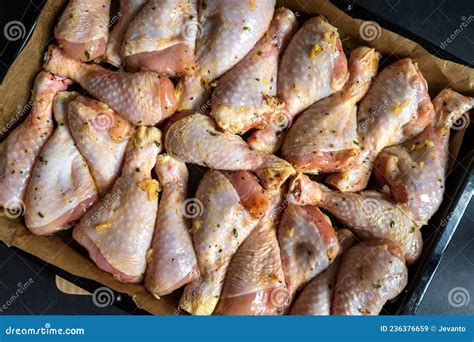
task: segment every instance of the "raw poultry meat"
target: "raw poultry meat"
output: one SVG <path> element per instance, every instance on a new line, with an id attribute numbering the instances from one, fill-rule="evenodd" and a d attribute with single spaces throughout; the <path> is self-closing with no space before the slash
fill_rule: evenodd
<path id="1" fill-rule="evenodd" d="M 301 206 L 290 204 L 283 213 L 278 231 L 278 240 L 281 251 L 281 256 L 287 287 L 291 297 L 310 280 L 327 268 L 337 255 L 339 251 L 339 246 L 336 234 L 328 217 L 323 214 L 318 208 L 311 206 Z"/>
<path id="2" fill-rule="evenodd" d="M 0 144 L 0 205 L 13 214 L 22 214 L 24 211 L 24 202 L 28 184 L 34 164 L 39 154 L 41 149 L 54 130 L 52 109 L 53 105 L 53 100 L 56 94 L 67 89 L 70 81 L 64 78 L 55 76 L 42 70 L 36 77 L 33 88 L 31 100 L 25 108 L 27 109 L 31 108 L 31 112 L 24 122 L 9 134 Z M 19 112 L 12 120 L 18 120 Z"/>
<path id="3" fill-rule="evenodd" d="M 107 44 L 106 51 L 103 57 L 103 61 L 112 65 L 118 68 L 122 63 L 122 46 L 123 38 L 130 22 L 149 0 L 120 0 L 120 8 L 119 12 L 116 16 L 111 18 L 111 22 L 118 19 L 118 21 L 111 31 L 109 37 Z"/>
<path id="4" fill-rule="evenodd" d="M 210 315 L 214 310 L 218 302 L 227 270 L 232 257 L 242 243 L 257 225 L 263 213 L 268 209 L 269 199 L 263 192 L 263 190 L 251 174 L 245 171 L 238 171 L 233 173 L 214 170 L 209 170 L 204 176 L 200 183 L 196 194 L 195 203 L 198 209 L 194 216 L 192 229 L 194 246 L 200 270 L 200 277 L 186 286 L 179 304 L 180 308 L 194 315 Z"/>
<path id="5" fill-rule="evenodd" d="M 289 121 L 287 115 L 281 115 L 282 112 L 280 112 L 273 124 L 268 124 L 263 128 L 254 130 L 247 138 L 246 140 L 249 146 L 253 149 L 269 153 L 275 154 L 280 148 L 283 142 L 285 135 L 284 128 L 290 127 Z"/>
<path id="6" fill-rule="evenodd" d="M 212 83 L 239 62 L 252 48 L 267 30 L 274 13 L 275 0 L 245 1 L 233 1 L 207 0 L 201 2 L 199 10 L 199 31 L 195 49 L 196 66 L 194 75 L 185 77 L 180 80 L 176 89 L 178 104 L 178 111 L 191 110 L 196 110 L 206 102 L 210 95 L 210 90 Z"/>
<path id="7" fill-rule="evenodd" d="M 408 264 L 414 263 L 421 252 L 422 242 L 419 227 L 415 221 L 412 214 L 402 206 L 391 202 L 385 195 L 375 191 L 363 191 L 358 193 L 342 192 L 332 190 L 319 183 L 311 181 L 306 175 L 300 174 L 290 182 L 289 200 L 300 205 L 314 205 L 326 209 L 338 219 L 349 227 L 361 239 L 375 239 L 379 238 L 392 240 L 402 246 Z"/>
<path id="8" fill-rule="evenodd" d="M 67 6 L 62 14 L 56 27 L 55 26 L 54 34 L 59 46 L 67 56 L 73 59 L 83 61 L 90 61 L 104 55 L 109 34 L 109 22 L 110 0 L 70 0 Z"/>
<path id="9" fill-rule="evenodd" d="M 346 171 L 329 176 L 327 182 L 342 191 L 360 191 L 366 187 L 371 173 L 374 161 L 381 150 L 385 147 L 400 143 L 419 134 L 432 121 L 434 114 L 433 106 L 430 100 L 426 82 L 416 64 L 408 57 L 392 64 L 381 71 L 359 106 L 357 117 L 358 123 L 358 144 L 361 150 L 357 158 Z"/>
<path id="10" fill-rule="evenodd" d="M 259 151 L 252 150 L 240 136 L 218 131 L 213 119 L 207 116 L 199 114 L 192 114 L 174 123 L 167 131 L 165 141 L 166 151 L 175 158 L 183 162 L 196 164 L 219 170 L 248 170 L 253 171 L 258 175 L 266 189 L 278 189 L 294 171 L 290 164 L 274 155 Z"/>
<path id="11" fill-rule="evenodd" d="M 284 106 L 282 102 L 276 98 L 277 86 L 277 75 L 279 58 L 297 28 L 297 22 L 294 13 L 284 7 L 276 10 L 268 30 L 246 57 L 220 79 L 212 95 L 212 110 L 210 115 L 215 119 L 219 127 L 228 132 L 240 134 L 245 133 L 250 129 L 265 125 L 269 122 L 278 123 L 277 117 Z"/>
<path id="12" fill-rule="evenodd" d="M 342 89 L 348 78 L 347 62 L 337 30 L 334 26 L 330 25 L 324 17 L 316 16 L 305 23 L 292 39 L 282 57 L 278 78 L 278 96 L 283 100 L 290 115 L 294 116 L 299 113 L 313 103 Z"/>
<path id="13" fill-rule="evenodd" d="M 118 115 L 105 104 L 90 98 L 83 96 L 79 96 L 68 105 L 68 122 L 71 133 L 78 149 L 86 161 L 97 186 L 99 194 L 103 196 L 108 192 L 119 175 L 122 165 L 125 150 L 133 128 L 129 123 Z"/>
<path id="14" fill-rule="evenodd" d="M 276 232 L 278 227 L 280 213 L 284 210 L 283 191 L 281 189 L 270 193 L 271 202 L 266 212 L 258 224 L 233 256 L 228 268 L 221 296 L 214 314 L 223 315 L 273 315 L 282 313 L 289 303 L 290 297 L 289 293 L 285 286 L 285 282 Z"/>
<path id="15" fill-rule="evenodd" d="M 331 311 L 332 301 L 341 260 L 342 260 L 342 253 L 357 242 L 357 238 L 353 235 L 351 231 L 347 229 L 341 229 L 337 231 L 337 235 L 340 247 L 340 253 L 324 272 L 312 279 L 304 288 L 298 296 L 291 310 L 291 315 L 330 315 Z"/>
<path id="16" fill-rule="evenodd" d="M 428 125 L 422 133 L 400 145 L 385 148 L 379 155 L 375 163 L 374 174 L 381 185 L 388 185 L 392 198 L 407 207 L 420 225 L 426 224 L 439 207 L 443 199 L 445 179 L 447 170 L 450 129 L 457 121 L 466 122 L 468 118 L 461 116 L 474 107 L 474 99 L 459 94 L 449 89 L 444 89 L 433 101 L 435 112 L 434 120 Z"/>
<path id="17" fill-rule="evenodd" d="M 145 272 L 147 251 L 150 246 L 152 240 L 158 206 L 158 197 L 160 189 L 159 181 L 151 178 L 151 171 L 155 165 L 157 156 L 160 151 L 161 132 L 155 128 L 140 126 L 131 138 L 127 147 L 121 175 L 115 183 L 111 191 L 90 209 L 82 219 L 79 224 L 74 227 L 73 234 L 74 239 L 87 249 L 91 258 L 100 269 L 110 273 L 120 281 L 135 283 L 142 281 Z"/>
<path id="18" fill-rule="evenodd" d="M 51 73 L 70 78 L 78 83 L 93 96 L 109 105 L 114 111 L 135 125 L 154 125 L 174 113 L 176 106 L 173 93 L 174 89 L 173 85 L 168 78 L 159 76 L 152 72 L 146 72 L 130 73 L 108 70 L 96 64 L 87 64 L 78 62 L 63 55 L 57 47 L 51 45 L 48 50 L 48 58 L 43 67 Z"/>
<path id="19" fill-rule="evenodd" d="M 189 75 L 194 73 L 194 50 L 196 38 L 199 32 L 197 10 L 197 0 L 150 0 L 131 22 L 127 29 L 123 42 L 123 53 L 128 71 L 135 71 L 139 69 L 152 71 L 162 74 L 173 76 L 185 74 Z"/>
<path id="20" fill-rule="evenodd" d="M 313 104 L 300 115 L 287 133 L 282 147 L 283 157 L 293 165 L 298 172 L 311 173 L 326 173 L 344 170 L 356 157 L 358 152 L 357 141 L 357 104 L 367 92 L 377 71 L 380 54 L 373 49 L 366 47 L 358 47 L 352 51 L 349 60 L 350 77 L 342 90 Z"/>
<path id="21" fill-rule="evenodd" d="M 51 234 L 57 231 L 71 227 L 75 221 L 79 220 L 84 214 L 98 199 L 97 189 L 87 164 L 77 148 L 70 132 L 67 121 L 67 109 L 70 102 L 79 95 L 73 92 L 61 92 L 56 95 L 53 106 L 54 116 L 58 125 L 55 131 L 45 144 L 34 166 L 28 187 L 25 204 L 25 220 L 27 228 L 33 233 L 39 235 Z"/>
<path id="22" fill-rule="evenodd" d="M 199 271 L 191 237 L 189 232 L 190 224 L 189 216 L 192 211 L 192 204 L 187 200 L 188 184 L 188 171 L 186 165 L 167 155 L 159 155 L 155 169 L 158 176 L 162 191 L 152 245 L 148 255 L 148 262 L 145 281 L 146 288 L 157 298 L 170 293 L 184 285 L 196 279 L 199 275 Z"/>
<path id="23" fill-rule="evenodd" d="M 403 257 L 403 252 L 398 245 L 388 240 L 372 240 L 363 242 L 351 248 L 343 255 L 337 279 L 331 311 L 332 315 L 378 315 L 385 303 L 400 294 L 407 284 L 408 272 Z"/>
<path id="24" fill-rule="evenodd" d="M 431 103 L 426 82 L 415 61 L 403 57 L 377 74 L 380 54 L 372 48 L 354 45 L 359 41 L 341 30 L 351 54 L 347 61 L 337 29 L 321 15 L 310 18 L 284 8 L 275 9 L 276 0 L 221 1 L 215 0 L 120 0 L 120 13 L 109 18 L 111 0 L 67 0 L 54 32 L 56 45 L 49 45 L 43 69 L 35 81 L 31 102 L 7 124 L 4 133 L 32 106 L 31 114 L 0 143 L 0 204 L 9 218 L 19 217 L 25 207 L 25 226 L 35 234 L 46 235 L 76 225 L 71 234 L 105 275 L 150 292 L 149 299 L 169 302 L 182 295 L 175 313 L 187 312 L 193 315 L 369 315 L 380 313 L 387 301 L 395 298 L 407 284 L 407 266 L 419 258 L 423 245 L 421 229 L 441 205 L 451 154 L 456 152 L 463 131 L 449 147 L 449 131 L 474 105 L 474 100 L 446 88 Z M 74 82 L 81 93 L 64 91 Z M 376 183 L 367 185 L 373 169 Z M 9 108 L 16 103 L 10 96 L 6 104 Z M 332 228 L 335 221 L 348 228 Z M 328 186 L 319 183 L 324 173 Z M 306 174 L 318 175 L 315 183 Z M 409 51 L 405 55 L 423 59 Z"/>
<path id="25" fill-rule="evenodd" d="M 279 118 L 277 124 L 269 127 L 262 131 L 257 131 L 248 139 L 251 146 L 260 150 L 273 152 L 277 150 L 280 140 L 276 138 L 279 132 L 289 127 L 294 117 L 310 105 L 317 101 L 330 95 L 342 89 L 348 78 L 347 61 L 336 28 L 329 24 L 325 18 L 320 15 L 307 21 L 291 40 L 282 57 L 278 73 L 277 88 L 278 98 L 284 102 L 286 111 L 286 119 Z"/>

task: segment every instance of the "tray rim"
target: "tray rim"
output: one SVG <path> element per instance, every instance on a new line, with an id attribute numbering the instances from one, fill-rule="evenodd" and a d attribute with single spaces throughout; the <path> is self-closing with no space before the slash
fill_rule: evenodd
<path id="1" fill-rule="evenodd" d="M 412 279 L 405 289 L 405 295 L 400 295 L 398 307 L 394 310 L 394 314 L 409 315 L 415 315 L 432 280 L 435 275 L 445 251 L 451 239 L 454 234 L 474 192 L 474 153 L 468 153 L 461 164 L 466 171 L 462 176 L 455 193 L 455 197 L 444 210 L 443 219 L 447 218 L 445 213 L 454 213 L 442 229 L 436 228 L 437 233 L 429 247 L 424 246 L 423 254 L 416 264 L 420 263 L 418 270 L 412 277 Z M 376 21 L 380 26 L 415 42 L 427 50 L 433 56 L 435 50 L 440 58 L 448 60 L 473 68 L 474 66 L 468 62 L 443 49 L 436 49 L 434 44 L 420 36 L 394 23 L 388 21 L 360 6 L 354 1 L 349 4 L 345 1 L 331 0 L 331 3 L 353 18 Z M 93 280 L 76 276 L 56 266 L 50 264 L 28 252 L 13 246 L 9 247 L 2 241 L 0 242 L 4 245 L 17 251 L 32 260 L 43 264 L 54 273 L 92 293 L 98 288 L 105 286 Z M 114 305 L 129 313 L 133 311 L 137 314 L 151 314 L 144 310 L 137 307 L 129 295 L 111 289 L 116 295 Z M 37 25 L 38 16 L 11 60 L 11 65 L 27 45 Z M 458 157 L 468 142 L 465 136 L 470 136 L 474 133 L 472 127 L 468 127 L 462 141 Z M 433 251 L 437 252 L 431 260 L 427 259 L 428 254 Z M 443 203 L 447 200 L 444 196 Z M 424 254 L 425 259 L 421 260 Z M 43 9 L 37 13 L 39 15 Z"/>

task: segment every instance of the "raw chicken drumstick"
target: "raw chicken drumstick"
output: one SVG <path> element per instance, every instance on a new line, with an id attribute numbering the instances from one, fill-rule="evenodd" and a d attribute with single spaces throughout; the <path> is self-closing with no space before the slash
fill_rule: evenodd
<path id="1" fill-rule="evenodd" d="M 339 246 L 336 234 L 328 217 L 323 214 L 318 208 L 311 206 L 301 206 L 290 204 L 283 213 L 278 230 L 278 240 L 281 251 L 281 256 L 287 287 L 292 300 L 295 293 L 300 289 L 309 281 L 327 268 L 337 255 L 339 251 Z"/>
<path id="2" fill-rule="evenodd" d="M 199 31 L 197 9 L 197 0 L 150 0 L 136 16 L 127 29 L 123 42 L 123 53 L 128 71 L 135 71 L 139 69 L 152 71 L 170 76 L 176 76 L 180 74 L 190 75 L 194 73 L 194 50 L 196 38 Z"/>
<path id="3" fill-rule="evenodd" d="M 105 104 L 87 97 L 79 96 L 70 103 L 68 109 L 68 121 L 70 130 L 78 149 L 88 163 L 91 173 L 94 178 L 98 191 L 101 196 L 105 195 L 110 189 L 119 175 L 121 169 L 126 147 L 133 128 L 128 122 L 118 115 Z"/>
<path id="4" fill-rule="evenodd" d="M 378 315 L 387 301 L 392 299 L 401 293 L 407 283 L 408 273 L 401 248 L 390 240 L 369 240 L 361 243 L 351 248 L 343 255 L 338 274 L 331 311 L 332 315 Z"/>
<path id="5" fill-rule="evenodd" d="M 115 183 L 111 191 L 90 209 L 73 231 L 73 238 L 87 249 L 91 258 L 100 269 L 110 273 L 120 281 L 135 283 L 141 282 L 144 276 L 146 265 L 146 256 L 152 240 L 158 206 L 158 196 L 160 189 L 160 185 L 158 181 L 151 178 L 151 171 L 155 165 L 157 156 L 160 151 L 161 132 L 155 128 L 140 126 L 130 140 L 127 149 L 121 175 Z"/>
<path id="6" fill-rule="evenodd" d="M 91 95 L 104 102 L 120 115 L 135 125 L 154 125 L 173 114 L 176 108 L 173 91 L 173 85 L 168 78 L 159 76 L 152 72 L 146 72 L 130 73 L 107 70 L 96 64 L 86 64 L 67 58 L 56 46 L 50 46 L 48 50 L 48 58 L 43 68 L 54 74 L 70 78 L 77 82 Z"/>
<path id="7" fill-rule="evenodd" d="M 307 21 L 291 40 L 287 48 L 283 54 L 278 72 L 277 89 L 278 98 L 284 102 L 286 111 L 286 119 L 278 119 L 279 125 L 271 125 L 260 131 L 256 131 L 248 140 L 250 145 L 257 149 L 274 153 L 278 148 L 281 141 L 279 132 L 289 127 L 294 117 L 313 103 L 342 89 L 348 78 L 347 61 L 336 28 L 329 24 L 325 18 L 319 15 Z"/>
<path id="8" fill-rule="evenodd" d="M 101 56 L 105 53 L 106 46 L 109 34 L 109 22 L 110 0 L 70 0 L 67 6 L 62 14 L 54 31 L 55 37 L 57 39 L 58 45 L 64 52 L 64 54 L 73 59 L 81 61 L 90 61 Z"/>
<path id="9" fill-rule="evenodd" d="M 79 95 L 73 92 L 61 92 L 54 98 L 54 116 L 58 124 L 54 133 L 44 146 L 35 164 L 28 187 L 26 198 L 25 223 L 29 230 L 35 234 L 40 235 L 50 234 L 60 230 L 69 228 L 84 215 L 88 208 L 92 206 L 98 199 L 98 195 L 95 183 L 86 162 L 76 146 L 67 123 L 67 111 L 69 103 Z"/>
<path id="10" fill-rule="evenodd" d="M 349 63 L 350 78 L 342 90 L 313 104 L 299 116 L 286 135 L 282 149 L 284 159 L 290 162 L 298 172 L 311 173 L 315 174 L 342 171 L 356 158 L 358 152 L 357 139 L 357 108 L 356 103 L 360 101 L 368 90 L 377 71 L 380 54 L 373 49 L 366 47 L 358 47 L 351 52 Z"/>
<path id="11" fill-rule="evenodd" d="M 430 100 L 426 82 L 416 64 L 411 59 L 407 58 L 398 61 L 383 69 L 372 85 L 367 94 L 360 103 L 357 115 L 358 125 L 358 142 L 360 149 L 358 156 L 346 171 L 329 176 L 327 182 L 342 191 L 360 191 L 366 187 L 371 173 L 374 161 L 381 150 L 385 147 L 400 143 L 417 135 L 432 121 L 434 114 L 433 106 Z"/>
<path id="12" fill-rule="evenodd" d="M 251 128 L 263 127 L 269 122 L 277 124 L 280 113 L 284 106 L 282 102 L 276 98 L 277 86 L 277 75 L 279 58 L 297 28 L 297 22 L 294 13 L 284 7 L 276 10 L 268 31 L 242 61 L 220 78 L 212 96 L 212 110 L 210 115 L 215 119 L 219 127 L 228 132 L 240 134 L 247 132 Z"/>
<path id="13" fill-rule="evenodd" d="M 228 269 L 219 302 L 213 314 L 224 315 L 270 315 L 281 314 L 289 303 L 290 298 L 288 290 L 286 289 L 279 248 L 276 232 L 280 214 L 284 210 L 283 189 L 269 193 L 272 201 L 266 212 L 258 224 L 233 256 Z"/>
<path id="14" fill-rule="evenodd" d="M 187 201 L 188 183 L 188 171 L 186 165 L 166 155 L 159 155 L 155 169 L 162 187 L 162 191 L 152 245 L 148 255 L 148 262 L 145 281 L 146 288 L 157 298 L 170 293 L 184 285 L 196 279 L 199 275 L 199 271 L 191 237 L 189 231 L 190 225 L 189 214 L 192 208 L 186 207 L 193 204 Z"/>
<path id="15" fill-rule="evenodd" d="M 36 77 L 32 92 L 31 103 L 31 112 L 24 122 L 10 133 L 0 144 L 0 205 L 8 210 L 22 212 L 24 211 L 24 202 L 28 184 L 34 164 L 39 154 L 42 147 L 53 132 L 53 116 L 52 112 L 53 100 L 56 94 L 67 89 L 70 81 L 64 78 L 56 76 L 42 70 Z"/>
<path id="16" fill-rule="evenodd" d="M 205 104 L 210 95 L 210 89 L 214 81 L 234 66 L 247 54 L 267 30 L 274 12 L 275 0 L 239 1 L 205 0 L 201 2 L 198 21 L 200 26 L 196 43 L 195 53 L 196 63 L 194 75 L 183 77 L 178 84 L 176 89 L 178 104 L 178 111 L 191 110 L 198 110 L 200 106 Z"/>
<path id="17" fill-rule="evenodd" d="M 123 39 L 130 22 L 149 0 L 120 0 L 120 8 L 118 16 L 119 18 L 117 23 L 110 32 L 109 39 L 107 43 L 106 51 L 103 57 L 103 61 L 112 65 L 118 68 L 122 63 L 122 45 Z"/>
<path id="18" fill-rule="evenodd" d="M 304 288 L 298 296 L 291 310 L 291 315 L 330 315 L 331 313 L 332 302 L 338 273 L 342 259 L 342 253 L 357 242 L 357 238 L 353 235 L 351 231 L 347 229 L 341 229 L 337 231 L 337 235 L 340 247 L 340 253 L 324 272 L 312 279 Z"/>
<path id="19" fill-rule="evenodd" d="M 379 155 L 375 163 L 374 171 L 376 178 L 382 186 L 388 185 L 392 198 L 407 207 L 413 214 L 417 222 L 421 225 L 426 224 L 438 209 L 443 199 L 445 179 L 447 170 L 450 129 L 460 118 L 464 122 L 470 119 L 461 117 L 474 106 L 474 99 L 457 93 L 449 89 L 443 89 L 433 101 L 434 108 L 436 113 L 433 122 L 428 125 L 422 133 L 401 145 L 385 148 Z"/>
<path id="20" fill-rule="evenodd" d="M 334 191 L 319 183 L 312 181 L 305 175 L 300 174 L 290 181 L 289 196 L 289 201 L 301 205 L 314 205 L 326 209 L 355 233 L 361 239 L 375 239 L 379 238 L 392 240 L 397 243 L 403 248 L 408 265 L 413 263 L 421 253 L 422 241 L 419 226 L 411 213 L 402 206 L 392 203 L 385 195 L 375 191 L 366 191 L 355 193 Z"/>
<path id="21" fill-rule="evenodd" d="M 166 151 L 175 158 L 183 162 L 196 164 L 219 170 L 247 170 L 254 171 L 258 176 L 266 189 L 278 189 L 294 171 L 290 164 L 274 155 L 259 151 L 252 150 L 240 136 L 228 133 L 224 133 L 217 130 L 214 120 L 207 116 L 199 114 L 192 114 L 174 123 L 167 131 L 165 141 Z"/>
<path id="22" fill-rule="evenodd" d="M 179 303 L 180 308 L 194 315 L 210 315 L 214 311 L 219 299 L 228 267 L 232 257 L 242 243 L 252 231 L 268 208 L 270 200 L 252 174 L 246 171 L 228 172 L 222 172 L 215 170 L 209 170 L 204 176 L 199 185 L 194 203 L 199 210 L 195 212 L 192 229 L 194 246 L 200 270 L 200 277 L 186 286 Z"/>

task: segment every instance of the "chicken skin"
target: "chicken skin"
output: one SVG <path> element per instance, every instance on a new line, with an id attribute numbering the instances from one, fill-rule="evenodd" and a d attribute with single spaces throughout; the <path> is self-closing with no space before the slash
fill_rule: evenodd
<path id="1" fill-rule="evenodd" d="M 195 59 L 196 63 L 194 75 L 183 77 L 179 82 L 176 89 L 178 105 L 178 111 L 191 110 L 198 110 L 200 106 L 204 105 L 210 96 L 210 91 L 214 81 L 238 63 L 249 52 L 268 29 L 274 12 L 275 0 L 245 1 L 233 1 L 207 0 L 200 3 L 198 22 L 200 26 L 200 30 L 195 48 Z"/>
<path id="2" fill-rule="evenodd" d="M 186 286 L 179 303 L 180 308 L 194 315 L 210 315 L 215 309 L 220 297 L 226 273 L 232 257 L 258 223 L 263 214 L 268 208 L 270 202 L 268 196 L 263 195 L 263 190 L 251 174 L 246 171 L 228 172 L 209 170 L 204 176 L 199 185 L 196 195 L 195 202 L 201 209 L 193 220 L 193 241 L 200 271 L 200 277 Z"/>
<path id="3" fill-rule="evenodd" d="M 199 32 L 197 10 L 197 0 L 150 0 L 136 16 L 127 28 L 123 43 L 123 55 L 126 62 L 127 70 L 132 71 L 141 70 L 150 70 L 163 75 L 174 76 L 185 74 L 189 75 L 194 73 L 195 66 L 194 55 L 195 40 Z"/>
<path id="4" fill-rule="evenodd" d="M 35 161 L 36 161 L 41 150 L 47 140 L 52 134 L 54 129 L 53 118 L 53 100 L 57 93 L 66 90 L 68 86 L 71 82 L 67 79 L 53 75 L 42 70 L 36 77 L 32 92 L 31 103 L 30 101 L 31 112 L 24 122 L 10 133 L 0 144 L 0 189 L 0 206 L 15 213 L 23 214 L 24 210 L 24 204 L 27 188 Z"/>
<path id="5" fill-rule="evenodd" d="M 344 172 L 334 174 L 328 177 L 327 182 L 341 191 L 360 191 L 366 187 L 372 171 L 374 161 L 383 148 L 405 141 L 421 133 L 433 118 L 434 112 L 427 89 L 427 84 L 417 65 L 410 58 L 405 58 L 394 63 L 383 69 L 372 85 L 367 94 L 360 103 L 357 115 L 358 125 L 358 144 L 360 148 L 360 152 L 357 157 Z"/>
<path id="6" fill-rule="evenodd" d="M 364 191 L 356 193 L 334 191 L 321 184 L 311 181 L 306 175 L 300 174 L 290 182 L 289 201 L 301 205 L 316 205 L 327 210 L 354 232 L 360 239 L 386 239 L 394 241 L 402 247 L 408 264 L 414 263 L 421 253 L 422 242 L 419 227 L 412 214 L 402 206 L 391 202 L 387 196 L 376 191 Z"/>
<path id="7" fill-rule="evenodd" d="M 368 240 L 351 248 L 343 255 L 338 274 L 331 311 L 332 315 L 378 315 L 387 301 L 392 299 L 401 293 L 407 283 L 408 273 L 403 256 L 403 252 L 398 245 L 388 240 Z"/>
<path id="8" fill-rule="evenodd" d="M 337 255 L 339 251 L 339 246 L 336 234 L 328 217 L 323 214 L 318 208 L 311 206 L 301 206 L 290 204 L 283 213 L 278 231 L 278 240 L 281 251 L 281 256 L 287 287 L 291 297 L 309 281 L 327 268 Z"/>
<path id="9" fill-rule="evenodd" d="M 379 155 L 375 163 L 375 176 L 381 185 L 388 185 L 392 197 L 395 201 L 404 205 L 414 216 L 416 221 L 421 225 L 426 224 L 440 206 L 443 198 L 448 161 L 448 154 L 450 129 L 457 120 L 469 120 L 461 117 L 474 106 L 474 99 L 459 94 L 449 89 L 444 89 L 433 101 L 434 108 L 436 113 L 433 122 L 428 125 L 422 133 L 400 145 L 385 148 Z"/>
<path id="10" fill-rule="evenodd" d="M 337 231 L 337 235 L 340 247 L 340 253 L 327 269 L 325 271 L 314 278 L 306 285 L 297 298 L 291 309 L 291 315 L 311 315 L 315 316 L 324 315 L 330 315 L 331 311 L 333 296 L 335 289 L 338 273 L 342 259 L 343 252 L 345 251 L 357 242 L 357 238 L 347 229 L 341 229 Z"/>
<path id="11" fill-rule="evenodd" d="M 240 136 L 218 131 L 213 119 L 207 116 L 199 114 L 192 114 L 172 124 L 166 134 L 165 144 L 167 152 L 175 158 L 183 162 L 196 164 L 219 170 L 247 170 L 254 171 L 260 179 L 265 188 L 271 190 L 278 189 L 294 171 L 290 164 L 274 155 L 259 151 L 252 150 Z"/>
<path id="12" fill-rule="evenodd" d="M 28 187 L 26 198 L 25 222 L 28 229 L 33 233 L 37 235 L 51 234 L 57 231 L 69 228 L 84 215 L 87 210 L 98 200 L 98 194 L 94 180 L 86 162 L 76 146 L 67 123 L 67 114 L 68 106 L 79 94 L 72 92 L 63 92 L 56 95 L 53 105 L 55 118 L 58 124 L 55 132 L 44 146 L 35 164 Z"/>
<path id="13" fill-rule="evenodd" d="M 251 135 L 248 141 L 253 148 L 274 153 L 281 143 L 281 132 L 290 126 L 295 116 L 317 101 L 341 90 L 348 78 L 347 59 L 342 49 L 342 45 L 336 28 L 329 24 L 325 18 L 320 15 L 307 21 L 293 37 L 283 55 L 278 72 L 277 89 L 278 98 L 284 102 L 287 117 L 278 119 L 279 125 L 272 125 Z"/>
<path id="14" fill-rule="evenodd" d="M 187 198 L 188 171 L 185 164 L 174 159 L 167 155 L 159 155 L 155 169 L 158 176 L 162 189 L 152 246 L 148 253 L 148 262 L 145 281 L 146 288 L 157 298 L 170 293 L 184 285 L 196 279 L 199 275 L 199 271 L 191 237 L 189 233 L 190 224 L 189 213 L 191 208 L 187 208 L 190 204 Z"/>
<path id="15" fill-rule="evenodd" d="M 102 56 L 105 52 L 109 34 L 109 22 L 110 0 L 70 0 L 67 6 L 62 14 L 56 27 L 55 26 L 54 34 L 59 46 L 68 57 L 80 61 L 90 61 Z"/>
<path id="16" fill-rule="evenodd" d="M 345 170 L 356 157 L 358 153 L 357 138 L 357 104 L 367 92 L 377 71 L 380 54 L 373 49 L 366 47 L 358 47 L 351 52 L 349 63 L 350 78 L 342 90 L 313 104 L 298 117 L 286 135 L 282 149 L 284 159 L 290 162 L 298 172 L 317 174 L 322 173 L 328 173 Z"/>
<path id="17" fill-rule="evenodd" d="M 68 121 L 70 130 L 78 149 L 87 162 L 98 189 L 99 194 L 103 196 L 110 190 L 120 173 L 127 144 L 132 133 L 133 127 L 125 120 L 103 103 L 84 96 L 78 96 L 75 100 L 70 103 L 68 107 Z"/>
<path id="18" fill-rule="evenodd" d="M 227 272 L 219 302 L 214 314 L 223 315 L 274 315 L 283 313 L 289 302 L 290 298 L 289 293 L 285 286 L 285 282 L 280 255 L 280 250 L 277 238 L 277 231 L 280 213 L 284 209 L 283 193 L 281 189 L 270 193 L 271 199 L 270 205 L 258 224 L 233 256 Z"/>
<path id="19" fill-rule="evenodd" d="M 117 113 L 134 125 L 154 125 L 173 114 L 176 108 L 173 91 L 174 87 L 169 78 L 159 76 L 152 72 L 129 73 L 105 69 L 96 64 L 87 64 L 78 62 L 63 55 L 57 47 L 51 45 L 48 50 L 48 57 L 43 67 L 54 74 L 70 78 L 80 84 L 90 94 L 108 105 Z"/>
<path id="20" fill-rule="evenodd" d="M 212 95 L 212 110 L 210 115 L 214 118 L 220 128 L 231 133 L 242 134 L 253 128 L 263 127 L 271 122 L 277 124 L 280 113 L 284 106 L 282 102 L 276 98 L 279 57 L 286 47 L 297 28 L 297 22 L 294 13 L 284 7 L 276 10 L 268 30 L 246 57 L 220 79 Z"/>
<path id="21" fill-rule="evenodd" d="M 81 220 L 79 224 L 74 227 L 73 238 L 87 250 L 91 258 L 99 268 L 111 274 L 117 279 L 123 282 L 137 283 L 142 281 L 146 267 L 146 255 L 152 241 L 158 206 L 158 197 L 160 189 L 159 181 L 151 178 L 151 171 L 155 165 L 157 156 L 161 149 L 161 133 L 158 129 L 141 126 L 136 131 L 129 141 L 126 151 L 122 172 L 110 192 L 91 208 Z"/>
<path id="22" fill-rule="evenodd" d="M 111 31 L 109 37 L 107 44 L 106 51 L 102 59 L 103 61 L 116 67 L 122 66 L 122 45 L 124 36 L 130 23 L 148 1 L 149 0 L 120 0 L 120 8 L 118 16 L 118 21 Z"/>

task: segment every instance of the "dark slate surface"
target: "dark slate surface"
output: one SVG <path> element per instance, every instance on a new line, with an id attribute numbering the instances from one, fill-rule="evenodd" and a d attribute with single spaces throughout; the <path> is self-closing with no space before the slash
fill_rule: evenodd
<path id="1" fill-rule="evenodd" d="M 37 260 L 0 244 L 0 314 L 126 314 L 123 310 L 113 305 L 101 307 L 95 304 L 91 296 L 72 296 L 61 293 L 56 287 L 54 272 Z M 474 7 L 474 2 L 470 0 L 449 1 L 445 0 L 391 0 L 381 1 L 359 0 L 359 4 L 377 15 L 422 37 L 436 46 L 445 49 L 467 63 L 474 64 Z M 474 308 L 474 277 L 474 204 L 472 200 L 445 254 L 421 305 L 418 313 L 427 315 L 454 314 L 474 314 Z M 14 1 L 3 1 L 0 5 L 0 75 L 7 70 L 16 53 L 26 39 L 36 17 L 45 1 L 41 0 L 32 1 L 16 0 Z M 8 40 L 5 36 L 6 25 L 15 19 L 23 23 L 24 29 L 20 26 L 20 39 Z M 454 37 L 451 42 L 446 41 L 449 37 Z"/>

